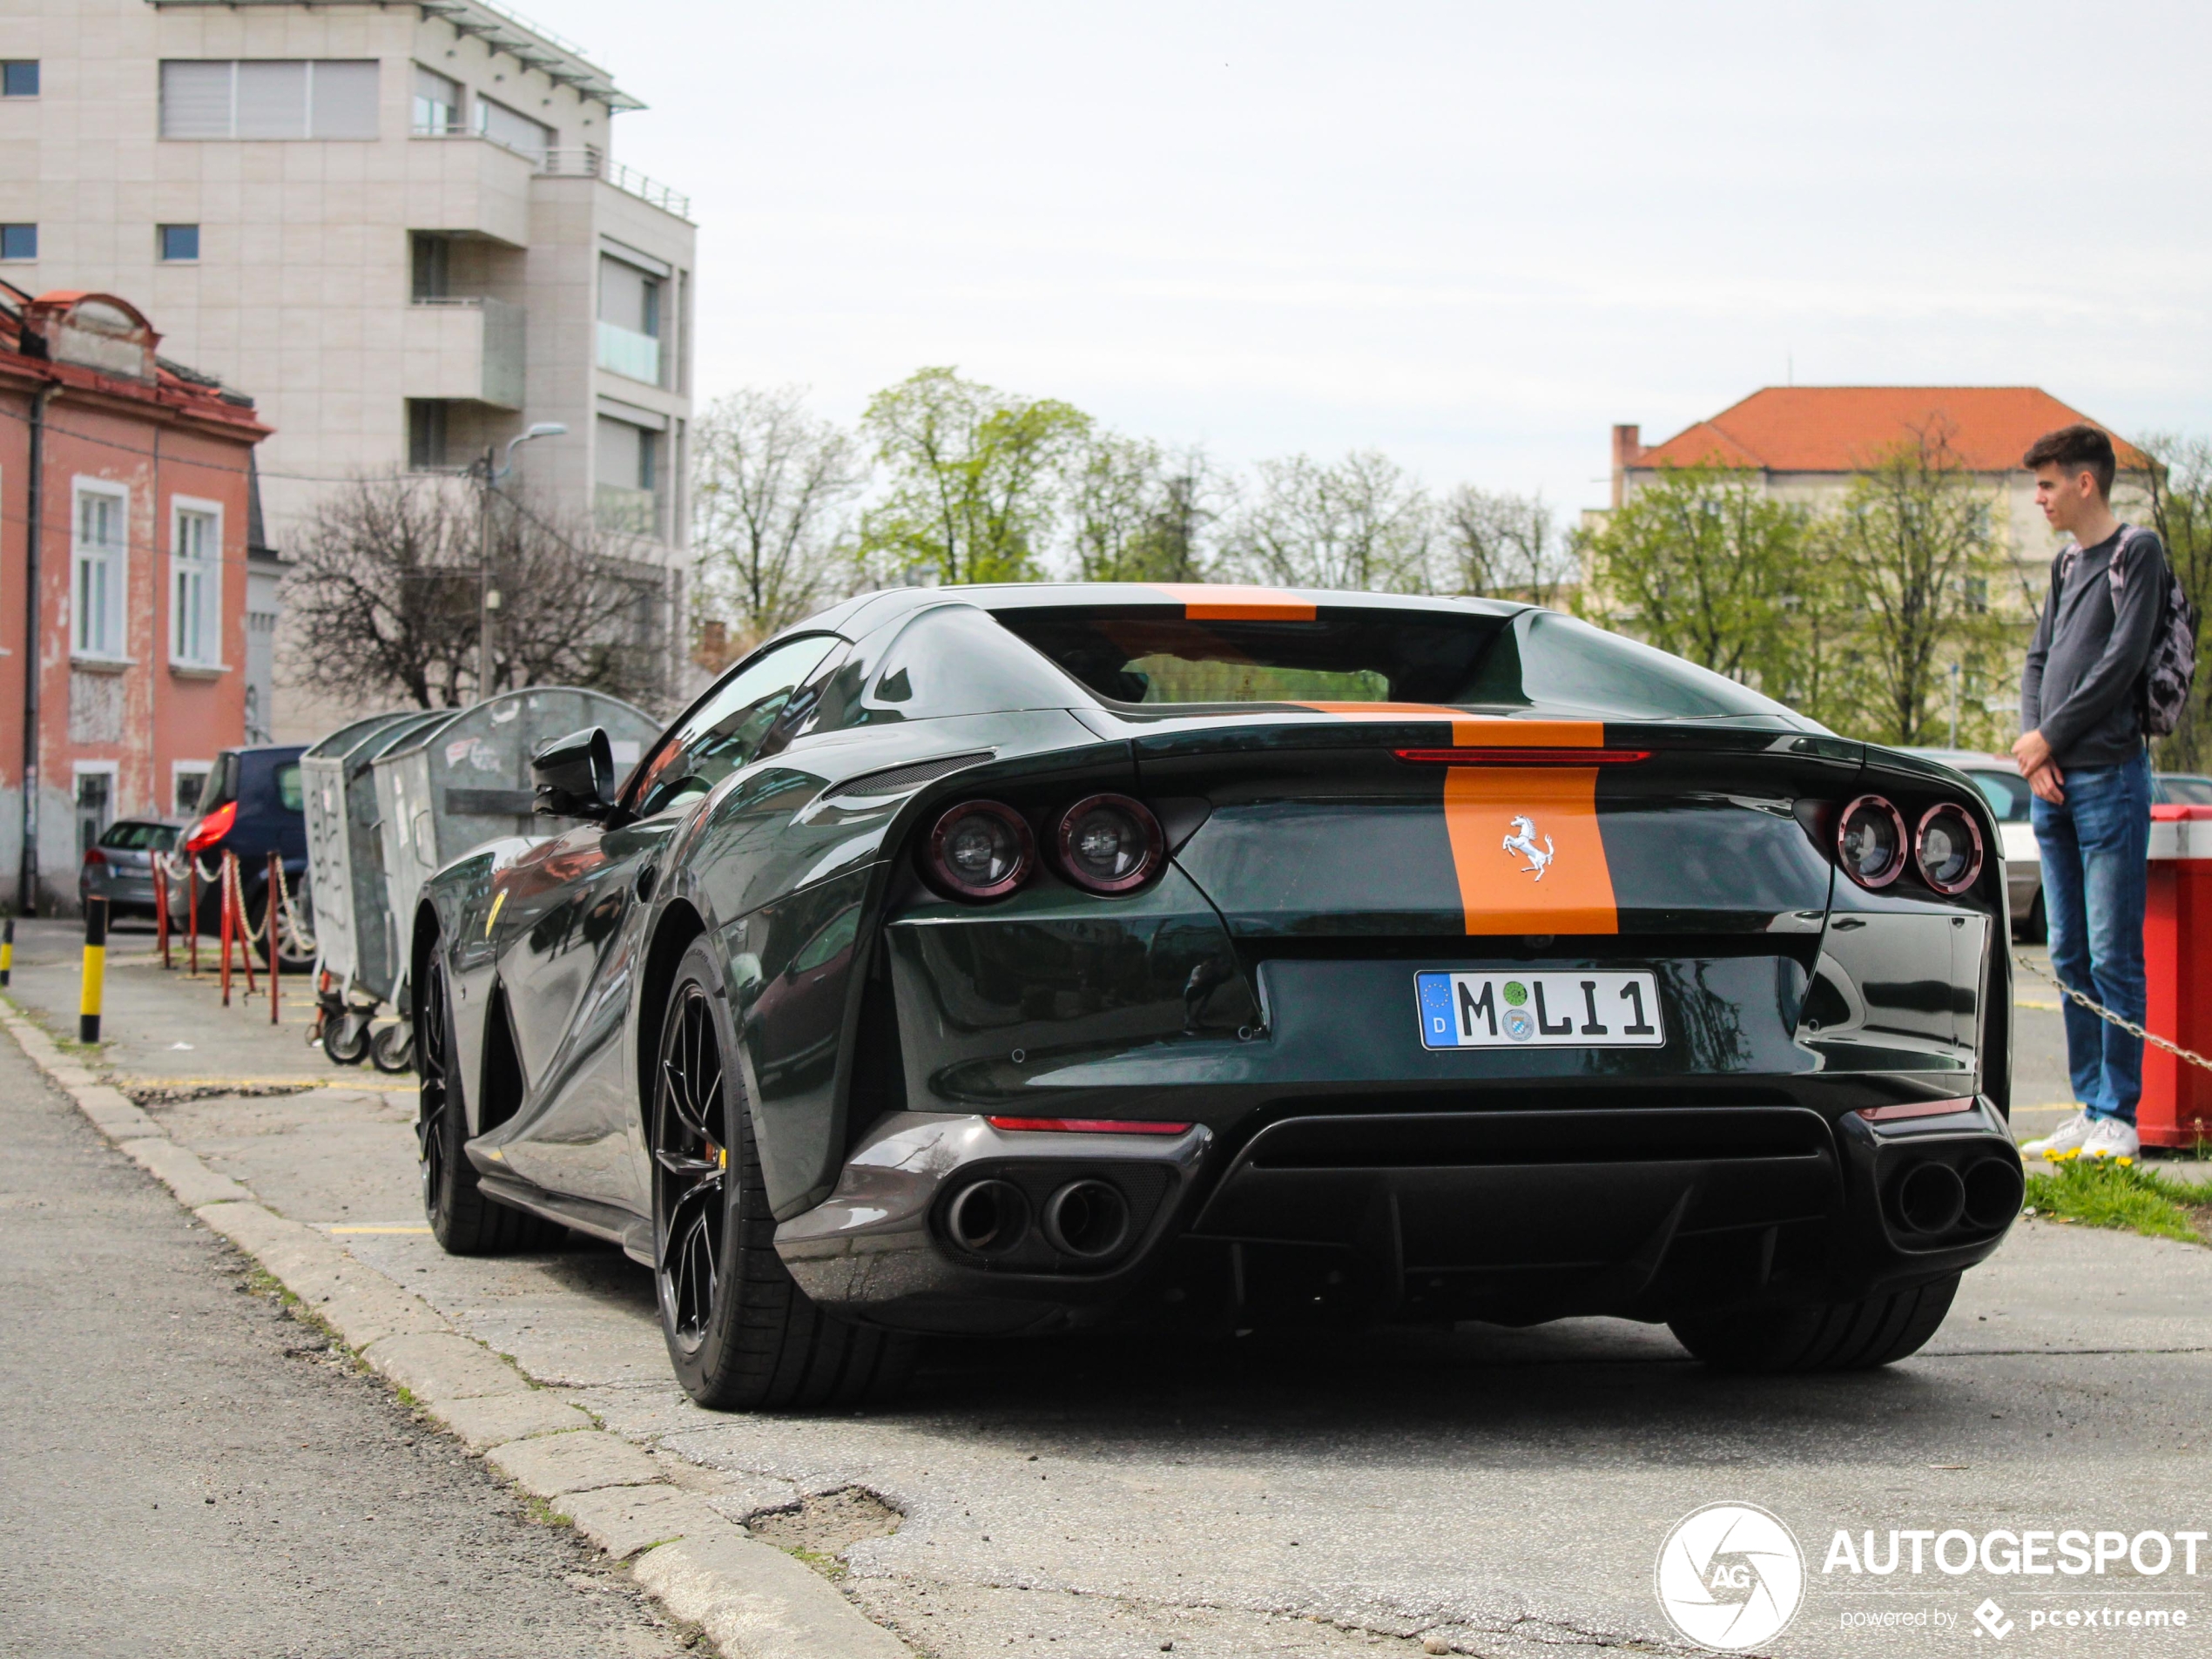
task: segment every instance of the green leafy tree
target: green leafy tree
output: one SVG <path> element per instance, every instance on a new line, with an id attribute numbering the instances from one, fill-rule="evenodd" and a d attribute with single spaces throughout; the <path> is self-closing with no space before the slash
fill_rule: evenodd
<path id="1" fill-rule="evenodd" d="M 1203 539 L 1221 514 L 1226 488 L 1201 449 L 1170 452 L 1150 441 L 1096 432 L 1076 448 L 1066 481 L 1067 513 L 1077 575 L 1087 581 L 1197 582 L 1206 579 L 1208 563 Z"/>
<path id="2" fill-rule="evenodd" d="M 2005 572 L 1995 536 L 1993 493 L 1966 469 L 1952 444 L 1949 428 L 1938 422 L 1865 461 L 1842 504 L 1821 523 L 1820 550 L 1833 563 L 1847 604 L 1862 619 L 1856 650 L 1866 682 L 1858 728 L 1866 737 L 1891 744 L 1926 745 L 1948 738 L 1953 702 L 1967 682 L 1978 689 L 1998 680 L 2020 630 L 1993 608 L 1989 597 Z M 1988 718 L 1977 703 L 1962 710 L 1961 740 L 1989 741 Z"/>
<path id="3" fill-rule="evenodd" d="M 1089 418 L 1065 402 L 1018 398 L 958 375 L 950 367 L 925 368 L 871 399 L 860 427 L 888 477 L 885 495 L 862 516 L 858 554 L 865 572 L 877 581 L 932 581 L 941 583 L 1033 580 L 1042 574 L 1041 560 L 1056 520 L 1064 463 L 1092 428 Z"/>
<path id="4" fill-rule="evenodd" d="M 1580 609 L 1588 615 L 1730 678 L 1765 687 L 1788 682 L 1805 673 L 1793 660 L 1791 597 L 1804 589 L 1809 541 L 1804 509 L 1772 500 L 1750 472 L 1700 466 L 1669 469 L 1638 490 L 1583 543 L 1589 577 Z"/>
<path id="5" fill-rule="evenodd" d="M 2212 442 L 2199 437 L 2153 435 L 2136 440 L 2136 447 L 2152 457 L 2155 468 L 2141 479 L 2148 501 L 2148 522 L 2164 543 L 2175 576 L 2199 612 L 2199 662 L 2206 658 L 2207 612 L 2212 612 Z M 2212 758 L 2212 668 L 2204 668 L 2176 731 L 2156 745 L 2161 769 L 2200 772 Z"/>

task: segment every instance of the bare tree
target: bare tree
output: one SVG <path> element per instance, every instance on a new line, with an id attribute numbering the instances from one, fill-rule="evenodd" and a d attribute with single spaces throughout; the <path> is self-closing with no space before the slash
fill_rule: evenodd
<path id="1" fill-rule="evenodd" d="M 2151 525 L 2163 543 L 2173 572 L 2199 613 L 2198 659 L 2204 660 L 2208 617 L 2212 617 L 2212 442 L 2202 438 L 2155 433 L 2138 439 L 2135 446 L 2153 460 L 2148 474 L 2133 475 L 2148 500 Z M 2208 698 L 2212 698 L 2212 676 L 2202 676 L 2175 732 L 2157 745 L 2161 765 L 2184 772 L 2201 771 L 2212 747 L 2212 711 L 2208 711 Z"/>
<path id="2" fill-rule="evenodd" d="M 695 428 L 692 490 L 697 612 L 701 620 L 719 623 L 740 651 L 808 614 L 842 590 L 853 573 L 847 510 L 868 478 L 865 455 L 853 435 L 805 410 L 803 388 L 742 389 L 715 401 Z"/>
<path id="3" fill-rule="evenodd" d="M 479 695 L 480 617 L 486 580 L 501 598 L 493 634 L 492 691 L 543 683 L 582 684 L 632 698 L 656 698 L 662 686 L 662 588 L 659 572 L 610 555 L 588 521 L 526 500 L 497 496 L 490 505 L 488 548 L 482 502 L 476 491 L 455 479 L 396 474 L 361 478 L 325 499 L 304 527 L 286 585 L 288 677 L 297 685 L 344 700 L 402 698 L 423 708 L 459 706 Z"/>
<path id="4" fill-rule="evenodd" d="M 1097 433 L 1082 445 L 1070 467 L 1065 493 L 1076 573 L 1082 580 L 1188 583 L 1205 580 L 1207 563 L 1201 539 L 1221 514 L 1228 497 L 1227 486 L 1201 448 L 1170 452 L 1153 442 Z"/>
<path id="5" fill-rule="evenodd" d="M 1547 606 L 1556 604 L 1575 561 L 1552 509 L 1539 494 L 1527 496 L 1461 485 L 1445 498 L 1439 510 L 1443 556 L 1440 582 L 1451 591 L 1506 596 Z"/>
<path id="6" fill-rule="evenodd" d="M 1286 585 L 1341 590 L 1421 592 L 1429 587 L 1428 564 L 1434 535 L 1433 507 L 1418 480 L 1378 451 L 1359 451 L 1331 467 L 1303 455 L 1258 462 L 1253 499 L 1238 518 L 1231 556 L 1244 575 Z"/>

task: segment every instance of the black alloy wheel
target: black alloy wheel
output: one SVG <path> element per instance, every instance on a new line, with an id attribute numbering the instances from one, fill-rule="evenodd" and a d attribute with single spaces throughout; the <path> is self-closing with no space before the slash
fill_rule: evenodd
<path id="1" fill-rule="evenodd" d="M 711 1409 L 770 1409 L 855 1403 L 891 1392 L 911 1368 L 914 1344 L 907 1337 L 841 1321 L 815 1305 L 795 1284 L 778 1253 L 745 1089 L 727 1037 L 719 969 L 704 941 L 694 941 L 680 962 L 664 1015 L 647 1122 L 651 1134 L 657 1298 L 671 1362 L 679 1381 L 694 1399 Z"/>
<path id="2" fill-rule="evenodd" d="M 464 1150 L 469 1134 L 463 1096 L 455 1062 L 454 1029 L 442 954 L 435 943 L 415 999 L 419 1094 L 416 1130 L 426 1216 L 439 1244 L 450 1255 L 486 1255 L 548 1247 L 561 1239 L 566 1229 L 496 1202 L 481 1190 L 478 1173 Z"/>

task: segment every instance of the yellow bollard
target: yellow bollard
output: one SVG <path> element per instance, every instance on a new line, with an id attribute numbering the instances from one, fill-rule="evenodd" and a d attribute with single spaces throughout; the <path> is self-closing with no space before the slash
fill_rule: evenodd
<path id="1" fill-rule="evenodd" d="M 100 1031 L 108 900 L 96 896 L 86 900 L 83 974 L 80 997 L 79 1042 L 84 1044 L 97 1043 L 100 1039 Z"/>
<path id="2" fill-rule="evenodd" d="M 0 988 L 7 987 L 10 981 L 14 946 L 14 917 L 5 918 L 4 925 L 0 925 Z"/>

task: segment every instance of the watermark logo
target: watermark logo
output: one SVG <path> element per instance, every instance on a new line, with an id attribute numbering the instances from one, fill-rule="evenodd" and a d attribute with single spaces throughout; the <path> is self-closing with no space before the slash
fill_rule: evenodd
<path id="1" fill-rule="evenodd" d="M 1695 1510 L 1675 1525 L 1662 1547 L 1656 1573 L 1657 1599 L 1672 1624 L 1689 1641 L 1710 1649 L 1734 1652 L 1765 1642 L 1785 1629 L 1798 1610 L 1804 1588 L 1804 1560 L 1793 1534 L 1776 1515 L 1754 1505 L 1720 1501 Z"/>
<path id="2" fill-rule="evenodd" d="M 2014 1622 L 2005 1615 L 2003 1608 L 1992 1599 L 1987 1598 L 1974 1610 L 1973 1618 L 1979 1628 L 1976 1635 L 1985 1633 L 2000 1642 L 2015 1629 Z"/>

